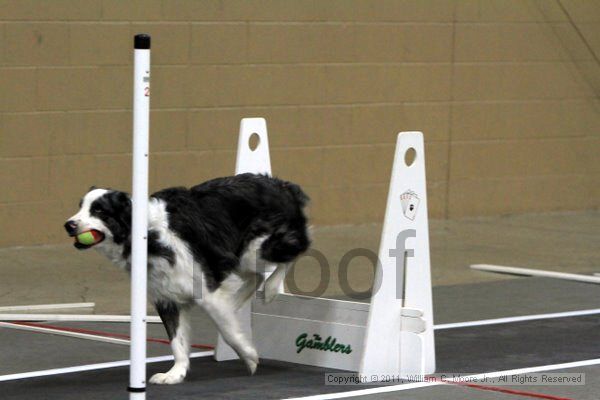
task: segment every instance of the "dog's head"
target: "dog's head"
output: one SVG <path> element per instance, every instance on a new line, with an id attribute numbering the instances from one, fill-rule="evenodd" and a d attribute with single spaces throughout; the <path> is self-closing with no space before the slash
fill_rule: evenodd
<path id="1" fill-rule="evenodd" d="M 64 226 L 69 236 L 76 237 L 74 246 L 81 250 L 90 248 L 97 245 L 114 243 L 118 245 L 122 244 L 130 237 L 131 227 L 131 202 L 130 197 L 127 193 L 106 189 L 92 187 L 84 197 L 80 200 L 79 211 L 74 215 L 68 219 Z M 89 232 L 93 238 L 83 243 L 78 240 L 77 236 L 85 233 Z"/>

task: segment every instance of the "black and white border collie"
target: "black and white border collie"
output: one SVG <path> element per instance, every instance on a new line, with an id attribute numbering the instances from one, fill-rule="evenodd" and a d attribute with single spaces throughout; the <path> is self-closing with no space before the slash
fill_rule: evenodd
<path id="1" fill-rule="evenodd" d="M 183 381 L 189 368 L 190 328 L 189 310 L 197 304 L 203 307 L 215 323 L 223 337 L 245 363 L 251 374 L 255 372 L 260 359 L 250 339 L 244 334 L 236 317 L 236 310 L 250 298 L 263 282 L 264 265 L 275 265 L 274 272 L 264 281 L 265 301 L 273 300 L 289 266 L 310 244 L 304 210 L 308 198 L 298 185 L 265 175 L 241 174 L 235 176 L 214 179 L 189 189 L 180 187 L 166 189 L 152 194 L 149 201 L 148 240 L 148 294 L 162 320 L 170 340 L 175 362 L 170 371 L 153 375 L 149 382 L 157 384 L 175 384 Z M 95 238 L 94 244 L 82 244 L 76 240 L 74 245 L 79 249 L 95 248 L 124 270 L 130 271 L 131 231 L 131 201 L 128 193 L 92 187 L 82 199 L 79 211 L 66 222 L 65 228 L 71 237 L 91 231 Z"/>

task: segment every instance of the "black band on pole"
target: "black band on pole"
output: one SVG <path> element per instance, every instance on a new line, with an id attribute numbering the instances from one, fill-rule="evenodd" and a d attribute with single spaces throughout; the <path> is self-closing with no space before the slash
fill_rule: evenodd
<path id="1" fill-rule="evenodd" d="M 150 35 L 146 34 L 136 34 L 134 38 L 134 49 L 150 49 L 151 42 L 151 38 Z"/>
<path id="2" fill-rule="evenodd" d="M 139 388 L 128 387 L 127 390 L 128 392 L 135 393 L 142 393 L 146 391 L 146 389 L 145 387 Z"/>

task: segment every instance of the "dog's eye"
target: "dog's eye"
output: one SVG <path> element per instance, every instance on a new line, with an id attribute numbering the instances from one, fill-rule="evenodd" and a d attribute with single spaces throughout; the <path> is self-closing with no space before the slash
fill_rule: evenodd
<path id="1" fill-rule="evenodd" d="M 100 208 L 96 208 L 98 207 L 94 208 L 91 211 L 96 214 L 103 214 L 104 212 L 105 211 Z"/>

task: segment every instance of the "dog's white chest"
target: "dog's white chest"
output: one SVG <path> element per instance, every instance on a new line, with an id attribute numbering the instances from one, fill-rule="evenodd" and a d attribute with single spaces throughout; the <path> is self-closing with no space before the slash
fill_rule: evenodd
<path id="1" fill-rule="evenodd" d="M 155 300 L 159 300 L 163 299 L 183 303 L 188 303 L 194 299 L 194 267 L 193 262 L 176 262 L 173 266 L 165 258 L 154 258 L 149 261 L 148 278 L 148 294 Z"/>
<path id="2" fill-rule="evenodd" d="M 148 291 L 150 296 L 156 300 L 163 299 L 185 303 L 193 301 L 197 296 L 195 292 L 195 287 L 201 287 L 202 281 L 200 265 L 195 262 L 193 255 L 186 243 L 171 230 L 168 225 L 168 216 L 164 202 L 155 200 L 150 203 L 149 214 L 149 227 L 157 232 L 159 243 L 173 252 L 175 263 L 171 264 L 167 259 L 160 257 L 153 257 L 149 258 L 148 281 Z"/>

